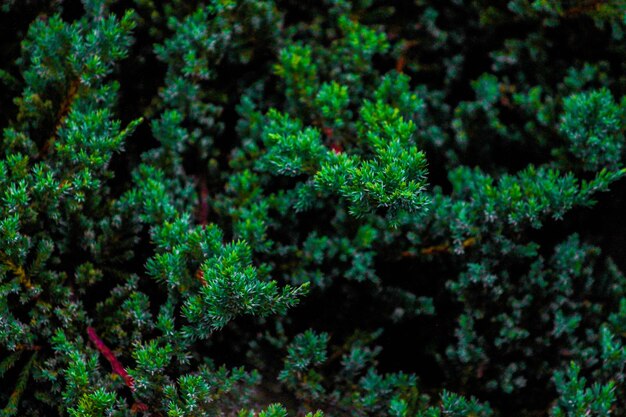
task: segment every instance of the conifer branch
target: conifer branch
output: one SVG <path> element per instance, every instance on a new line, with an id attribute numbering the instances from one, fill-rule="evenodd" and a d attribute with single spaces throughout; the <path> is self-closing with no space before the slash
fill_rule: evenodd
<path id="1" fill-rule="evenodd" d="M 420 250 L 420 253 L 424 255 L 429 255 L 443 253 L 448 253 L 452 250 L 452 245 L 449 241 L 441 244 L 427 247 Z M 473 237 L 464 240 L 460 245 L 464 248 L 468 248 L 473 246 L 477 243 L 477 239 Z"/>
<path id="2" fill-rule="evenodd" d="M 100 352 L 109 362 L 112 368 L 113 372 L 120 376 L 124 381 L 128 388 L 130 388 L 133 392 L 135 391 L 134 380 L 129 374 L 110 349 L 100 338 L 93 327 L 88 327 L 87 332 L 88 336 L 91 341 Z"/>
<path id="3" fill-rule="evenodd" d="M 56 140 L 59 132 L 71 110 L 72 105 L 78 96 L 79 88 L 81 83 L 80 78 L 74 78 L 70 83 L 66 94 L 59 107 L 57 114 L 52 136 L 46 141 L 40 151 L 39 156 L 40 159 L 44 158 L 48 153 Z"/>
<path id="4" fill-rule="evenodd" d="M 2 253 L 0 253 L 0 261 L 8 267 L 9 271 L 13 273 L 18 279 L 20 284 L 24 286 L 24 287 L 28 289 L 32 289 L 33 285 L 30 279 L 27 275 L 24 269 L 21 265 L 17 265 L 10 259 Z"/>
<path id="5" fill-rule="evenodd" d="M 37 356 L 37 352 L 35 352 L 21 370 L 14 389 L 10 396 L 7 404 L 0 412 L 0 416 L 5 417 L 11 417 L 17 415 L 19 404 L 22 397 L 27 387 L 28 381 L 31 375 L 32 368 L 35 362 Z"/>

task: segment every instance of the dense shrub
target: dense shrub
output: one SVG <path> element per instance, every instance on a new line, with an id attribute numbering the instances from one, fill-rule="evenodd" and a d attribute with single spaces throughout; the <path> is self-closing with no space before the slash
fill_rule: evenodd
<path id="1" fill-rule="evenodd" d="M 626 282 L 624 157 L 626 116 L 626 3 L 621 1 L 345 0 L 164 0 L 2 0 L 0 20 L 0 416 L 337 416 L 443 417 L 498 416 L 626 416 Z"/>

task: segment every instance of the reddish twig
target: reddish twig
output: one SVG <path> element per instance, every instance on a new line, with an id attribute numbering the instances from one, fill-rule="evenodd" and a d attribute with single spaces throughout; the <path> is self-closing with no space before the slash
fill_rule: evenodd
<path id="1" fill-rule="evenodd" d="M 423 248 L 419 251 L 423 255 L 431 255 L 443 253 L 450 253 L 452 246 L 449 241 L 444 243 L 440 244 Z M 477 243 L 477 238 L 471 237 L 462 242 L 462 247 L 466 249 L 473 246 Z M 405 251 L 401 253 L 402 258 L 413 257 L 416 255 L 408 251 Z"/>
<path id="2" fill-rule="evenodd" d="M 87 331 L 89 338 L 94 344 L 96 347 L 109 362 L 112 368 L 115 373 L 122 377 L 128 387 L 134 392 L 135 390 L 134 381 L 110 349 L 99 337 L 93 327 L 88 327 Z"/>
<path id="3" fill-rule="evenodd" d="M 341 154 L 343 151 L 342 145 L 338 143 L 334 143 L 330 145 L 331 150 L 336 154 Z"/>
<path id="4" fill-rule="evenodd" d="M 414 41 L 406 41 L 403 46 L 401 54 L 398 58 L 396 62 L 396 66 L 395 67 L 396 71 L 402 73 L 405 67 L 407 60 L 406 55 L 410 49 L 416 45 L 417 45 L 417 41 L 412 40 Z"/>
<path id="5" fill-rule="evenodd" d="M 343 148 L 341 143 L 340 143 L 335 139 L 334 138 L 334 131 L 332 127 L 326 126 L 322 126 L 322 131 L 329 140 L 330 142 L 331 140 L 330 146 L 331 150 L 336 154 L 339 154 L 343 152 Z"/>
<path id="6" fill-rule="evenodd" d="M 21 344 L 17 344 L 15 350 L 18 351 L 37 351 L 41 350 L 41 346 L 39 345 L 31 345 Z"/>
<path id="7" fill-rule="evenodd" d="M 89 338 L 96 347 L 109 362 L 114 372 L 120 376 L 121 376 L 127 386 L 134 392 L 135 392 L 134 380 L 127 372 L 123 366 L 115 356 L 111 350 L 100 338 L 93 327 L 87 327 L 87 333 Z M 144 403 L 140 401 L 136 401 L 131 407 L 132 412 L 144 412 L 148 410 L 148 406 Z"/>
<path id="8" fill-rule="evenodd" d="M 330 139 L 332 139 L 334 133 L 332 128 L 327 126 L 323 126 L 322 129 L 323 133 Z"/>
<path id="9" fill-rule="evenodd" d="M 406 64 L 406 58 L 404 54 L 400 56 L 399 57 L 396 62 L 396 66 L 395 67 L 396 71 L 402 73 L 404 68 Z"/>
<path id="10" fill-rule="evenodd" d="M 195 275 L 196 279 L 197 279 L 201 282 L 203 286 L 206 286 L 207 283 L 205 278 L 204 277 L 204 273 L 202 269 L 203 268 L 198 268 Z"/>
<path id="11" fill-rule="evenodd" d="M 79 92 L 80 83 L 80 79 L 76 78 L 70 82 L 65 99 L 61 103 L 57 115 L 53 135 L 44 144 L 40 152 L 39 158 L 43 158 L 48 153 L 57 137 L 60 129 L 65 121 L 71 109 L 72 105 L 77 97 Z"/>
<path id="12" fill-rule="evenodd" d="M 139 401 L 136 401 L 131 407 L 131 411 L 135 413 L 140 412 L 144 412 L 148 411 L 148 406 L 145 404 Z"/>

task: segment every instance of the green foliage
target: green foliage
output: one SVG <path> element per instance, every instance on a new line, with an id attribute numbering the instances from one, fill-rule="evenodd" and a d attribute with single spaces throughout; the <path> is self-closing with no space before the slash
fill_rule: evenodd
<path id="1" fill-rule="evenodd" d="M 468 400 L 462 397 L 452 393 L 445 391 L 441 395 L 441 404 L 438 406 L 429 408 L 419 416 L 429 417 L 452 416 L 458 417 L 465 416 L 478 416 L 487 417 L 492 415 L 492 411 L 488 406 L 479 404 L 474 398 Z"/>
<path id="2" fill-rule="evenodd" d="M 555 374 L 555 382 L 561 393 L 561 397 L 558 404 L 552 411 L 552 416 L 605 416 L 610 414 L 611 407 L 615 400 L 614 387 L 612 383 L 605 385 L 595 384 L 591 387 L 586 387 L 586 379 L 580 376 L 580 368 L 577 364 L 572 363 L 566 374 L 559 372 Z"/>
<path id="3" fill-rule="evenodd" d="M 349 203 L 349 212 L 357 217 L 379 210 L 385 211 L 389 219 L 393 221 L 399 212 L 421 210 L 429 201 L 423 194 L 425 186 L 426 169 L 425 155 L 414 146 L 409 146 L 409 139 L 415 129 L 414 125 L 401 119 L 398 110 L 379 102 L 377 106 L 367 102 L 361 111 L 362 118 L 359 122 L 359 128 L 365 136 L 363 140 L 372 151 L 372 159 L 366 160 L 338 151 L 334 152 L 323 145 L 319 132 L 311 128 L 302 129 L 300 123 L 272 111 L 268 116 L 268 126 L 264 136 L 267 153 L 260 158 L 260 169 L 283 175 L 294 176 L 305 174 L 312 176 L 312 187 L 321 193 L 339 195 Z M 304 187 L 303 201 L 297 202 L 300 207 L 305 207 L 312 191 Z"/>
<path id="4" fill-rule="evenodd" d="M 610 93 L 606 88 L 588 93 L 575 94 L 566 98 L 564 102 L 564 113 L 559 131 L 570 141 L 570 148 L 572 153 L 583 162 L 583 166 L 589 170 L 596 170 L 603 167 L 615 167 L 621 160 L 622 147 L 621 138 L 623 130 L 622 123 L 622 110 L 614 101 Z"/>
<path id="5" fill-rule="evenodd" d="M 4 1 L 0 8 L 0 416 L 318 417 L 626 416 L 626 286 L 623 237 L 625 95 L 625 8 L 621 1 L 433 1 L 154 0 Z"/>

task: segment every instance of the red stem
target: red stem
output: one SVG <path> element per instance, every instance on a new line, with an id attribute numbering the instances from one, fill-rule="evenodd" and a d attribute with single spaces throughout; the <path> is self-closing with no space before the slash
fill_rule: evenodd
<path id="1" fill-rule="evenodd" d="M 109 362 L 114 372 L 121 376 L 128 387 L 134 392 L 135 392 L 134 380 L 127 372 L 108 346 L 100 338 L 93 327 L 87 327 L 87 334 L 96 347 Z M 137 401 L 132 405 L 131 410 L 135 413 L 148 411 L 148 406 L 144 403 L 140 401 Z"/>
<path id="2" fill-rule="evenodd" d="M 135 390 L 134 381 L 110 349 L 99 337 L 93 327 L 88 327 L 87 331 L 89 338 L 94 344 L 96 347 L 109 362 L 111 365 L 113 371 L 117 374 L 122 377 L 128 387 L 134 392 Z"/>
<path id="3" fill-rule="evenodd" d="M 341 154 L 343 151 L 343 147 L 338 143 L 334 143 L 330 145 L 331 150 L 336 154 Z"/>

